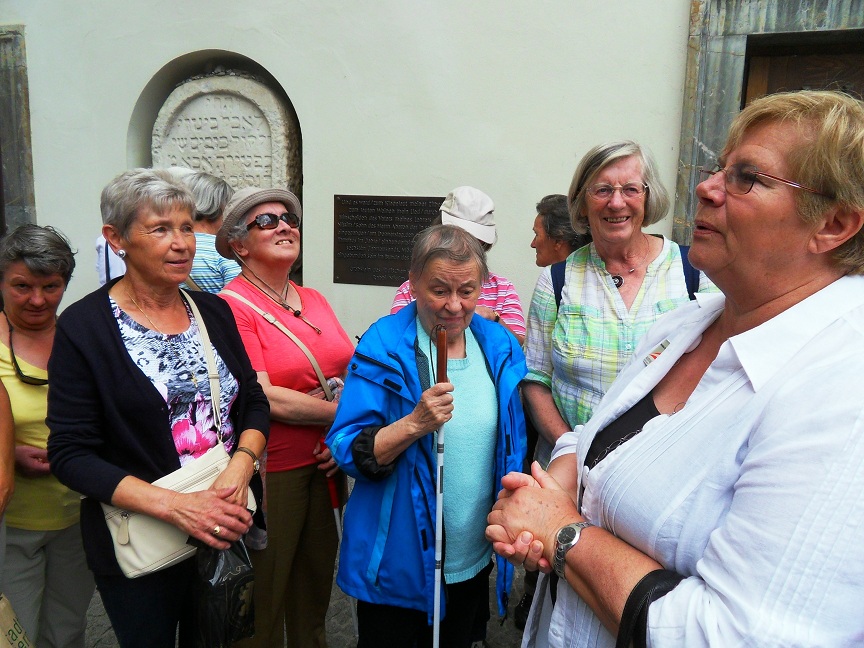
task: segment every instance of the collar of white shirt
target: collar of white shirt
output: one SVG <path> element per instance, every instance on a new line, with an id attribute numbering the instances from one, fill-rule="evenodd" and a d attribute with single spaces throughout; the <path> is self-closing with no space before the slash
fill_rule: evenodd
<path id="1" fill-rule="evenodd" d="M 848 312 L 864 304 L 864 275 L 843 277 L 761 325 L 731 338 L 729 342 L 732 346 L 755 391 L 759 390 L 796 354 L 818 335 Z"/>

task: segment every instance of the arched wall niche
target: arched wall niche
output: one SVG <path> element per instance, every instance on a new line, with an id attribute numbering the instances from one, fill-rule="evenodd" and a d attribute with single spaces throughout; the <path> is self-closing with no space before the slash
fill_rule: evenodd
<path id="1" fill-rule="evenodd" d="M 281 84 L 264 68 L 252 59 L 236 53 L 220 50 L 204 50 L 187 54 L 170 61 L 156 73 L 142 91 L 134 107 L 127 132 L 127 163 L 129 167 L 167 166 L 177 161 L 176 148 L 169 151 L 162 148 L 169 145 L 163 135 L 178 126 L 171 122 L 172 113 L 180 113 L 187 109 L 194 112 L 212 99 L 234 104 L 221 107 L 227 114 L 212 122 L 213 141 L 234 146 L 228 137 L 231 123 L 239 127 L 242 121 L 229 112 L 235 105 L 252 119 L 263 137 L 271 138 L 277 154 L 284 169 L 283 173 L 274 173 L 272 181 L 259 175 L 238 173 L 234 170 L 226 170 L 223 159 L 218 168 L 214 159 L 220 153 L 216 146 L 187 157 L 184 166 L 207 171 L 225 170 L 223 175 L 235 189 L 252 184 L 275 184 L 286 186 L 302 198 L 302 141 L 299 121 L 291 101 Z M 272 122 L 279 122 L 283 130 L 271 133 Z M 154 160 L 153 145 L 162 159 Z M 158 131 L 154 142 L 154 125 Z"/>

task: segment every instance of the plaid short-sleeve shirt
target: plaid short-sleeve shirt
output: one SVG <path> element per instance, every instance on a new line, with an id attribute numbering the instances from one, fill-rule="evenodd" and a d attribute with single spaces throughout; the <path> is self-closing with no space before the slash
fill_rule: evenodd
<path id="1" fill-rule="evenodd" d="M 525 380 L 542 383 L 551 389 L 556 407 L 571 428 L 585 423 L 615 378 L 634 351 L 638 342 L 659 317 L 689 301 L 679 246 L 665 237 L 662 251 L 648 267 L 643 281 L 629 312 L 593 243 L 575 251 L 567 259 L 560 307 L 556 308 L 550 268 L 545 268 L 538 279 L 529 310 L 525 347 L 528 372 Z M 702 274 L 699 292 L 712 292 L 718 289 Z M 546 444 L 538 443 L 538 460 L 547 459 L 551 447 L 541 450 Z"/>

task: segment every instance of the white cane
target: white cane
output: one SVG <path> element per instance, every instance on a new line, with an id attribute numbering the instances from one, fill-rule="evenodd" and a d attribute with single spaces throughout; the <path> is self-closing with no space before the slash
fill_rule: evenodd
<path id="1" fill-rule="evenodd" d="M 443 497 L 444 475 L 444 425 L 437 432 L 437 458 L 436 493 L 435 548 L 435 570 L 433 620 L 433 648 L 439 648 L 440 641 L 441 607 L 440 603 L 443 574 L 442 548 L 443 542 Z M 437 334 L 437 382 L 447 382 L 447 348 L 446 329 L 440 325 L 435 327 Z"/>

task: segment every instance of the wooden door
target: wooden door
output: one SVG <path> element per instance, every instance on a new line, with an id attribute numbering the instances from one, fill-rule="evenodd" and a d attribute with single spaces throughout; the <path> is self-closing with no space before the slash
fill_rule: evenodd
<path id="1" fill-rule="evenodd" d="M 761 96 L 783 91 L 830 89 L 843 91 L 859 98 L 864 98 L 864 30 L 840 30 L 825 32 L 803 32 L 795 34 L 752 35 L 748 37 L 746 60 L 746 74 L 744 92 L 744 105 Z"/>

